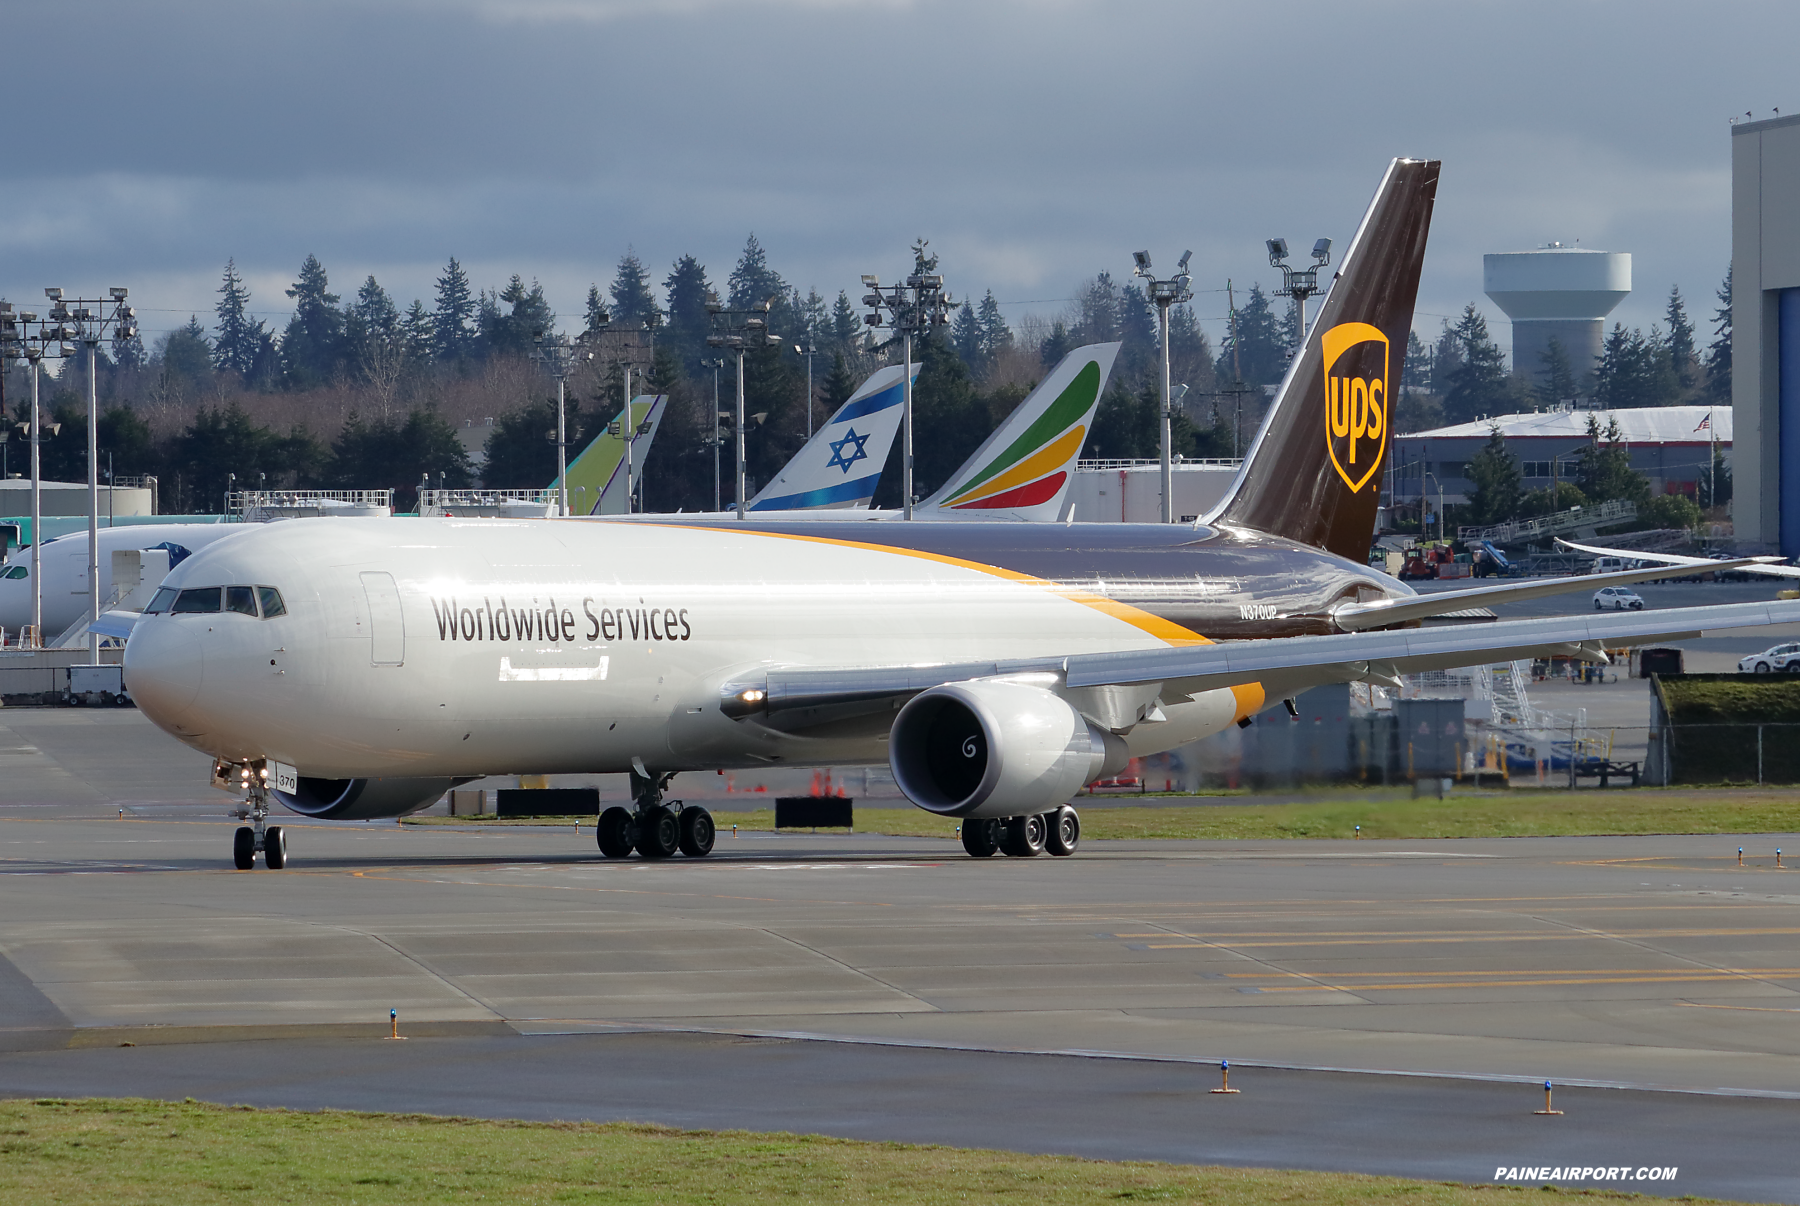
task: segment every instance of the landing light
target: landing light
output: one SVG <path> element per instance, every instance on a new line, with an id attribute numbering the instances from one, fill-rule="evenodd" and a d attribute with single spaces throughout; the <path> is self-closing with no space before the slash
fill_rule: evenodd
<path id="1" fill-rule="evenodd" d="M 760 689 L 751 688 L 740 693 L 740 699 L 748 703 L 760 703 L 765 699 L 766 693 Z"/>

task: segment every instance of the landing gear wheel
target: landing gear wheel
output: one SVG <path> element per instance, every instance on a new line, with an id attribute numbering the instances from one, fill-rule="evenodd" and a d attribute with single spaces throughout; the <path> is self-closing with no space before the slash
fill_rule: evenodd
<path id="1" fill-rule="evenodd" d="M 602 855 L 610 860 L 628 857 L 634 847 L 633 820 L 629 810 L 615 805 L 604 810 L 599 816 L 596 828 L 597 845 Z"/>
<path id="2" fill-rule="evenodd" d="M 239 870 L 252 870 L 255 864 L 255 835 L 252 829 L 246 826 L 236 829 L 233 848 L 235 866 Z"/>
<path id="3" fill-rule="evenodd" d="M 715 837 L 715 825 L 712 817 L 706 809 L 696 806 L 683 808 L 679 815 L 679 848 L 684 855 L 697 858 L 707 856 L 713 849 Z"/>
<path id="4" fill-rule="evenodd" d="M 1053 856 L 1068 856 L 1074 854 L 1079 844 L 1081 827 L 1078 813 L 1073 807 L 1066 805 L 1046 816 L 1047 825 L 1046 848 Z"/>
<path id="5" fill-rule="evenodd" d="M 1007 818 L 1002 824 L 1000 846 L 1003 853 L 1010 857 L 1032 857 L 1044 851 L 1047 825 L 1043 816 L 1034 814 L 1028 816 Z"/>
<path id="6" fill-rule="evenodd" d="M 963 821 L 961 828 L 961 840 L 966 852 L 974 858 L 989 858 L 999 851 L 1001 822 L 994 819 L 971 819 Z"/>
<path id="7" fill-rule="evenodd" d="M 659 805 L 637 819 L 637 848 L 641 856 L 647 859 L 663 859 L 671 857 L 678 849 L 681 835 L 679 821 L 675 813 Z"/>
<path id="8" fill-rule="evenodd" d="M 274 870 L 284 869 L 287 853 L 284 828 L 272 825 L 265 830 L 264 843 L 264 855 L 266 868 Z"/>

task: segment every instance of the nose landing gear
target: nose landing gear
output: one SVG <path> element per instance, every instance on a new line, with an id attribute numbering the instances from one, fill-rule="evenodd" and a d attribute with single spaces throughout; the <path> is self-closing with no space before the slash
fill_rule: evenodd
<path id="1" fill-rule="evenodd" d="M 713 849 L 716 828 L 708 810 L 697 806 L 683 806 L 680 801 L 664 801 L 663 792 L 676 772 L 645 777 L 634 770 L 630 776 L 636 810 L 615 806 L 605 809 L 597 820 L 596 841 L 602 856 L 611 859 L 627 858 L 634 849 L 646 860 L 666 859 L 678 852 L 693 858 L 706 857 Z"/>
<path id="2" fill-rule="evenodd" d="M 267 826 L 269 807 L 266 787 L 258 785 L 250 788 L 247 798 L 231 816 L 252 822 L 235 830 L 233 851 L 234 864 L 238 870 L 254 869 L 257 853 L 263 854 L 265 866 L 273 871 L 284 868 L 287 855 L 285 833 L 281 826 Z"/>

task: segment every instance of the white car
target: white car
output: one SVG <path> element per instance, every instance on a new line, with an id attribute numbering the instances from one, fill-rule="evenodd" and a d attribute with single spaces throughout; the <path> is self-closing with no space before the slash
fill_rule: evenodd
<path id="1" fill-rule="evenodd" d="M 1800 644 L 1789 643 L 1776 646 L 1762 652 L 1750 655 L 1740 660 L 1738 667 L 1740 673 L 1754 673 L 1763 674 L 1775 672 L 1800 673 Z"/>
<path id="2" fill-rule="evenodd" d="M 1594 592 L 1593 603 L 1595 610 L 1641 610 L 1645 607 L 1643 598 L 1627 587 L 1607 587 Z"/>

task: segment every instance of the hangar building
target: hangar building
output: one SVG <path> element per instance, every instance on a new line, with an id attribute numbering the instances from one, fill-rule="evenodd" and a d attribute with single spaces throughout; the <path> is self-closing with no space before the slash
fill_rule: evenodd
<path id="1" fill-rule="evenodd" d="M 1736 461 L 1733 521 L 1740 548 L 1759 545 L 1787 556 L 1800 555 L 1800 115 L 1761 121 L 1741 121 L 1732 127 L 1733 411 L 1736 431 L 1745 436 L 1745 455 Z"/>
<path id="2" fill-rule="evenodd" d="M 1724 407 L 1687 406 L 1596 410 L 1562 410 L 1501 416 L 1395 437 L 1387 472 L 1390 505 L 1416 504 L 1423 496 L 1435 503 L 1441 485 L 1445 503 L 1464 503 L 1475 488 L 1467 475 L 1467 464 L 1488 441 L 1492 424 L 1498 424 L 1514 457 L 1520 460 L 1524 490 L 1548 488 L 1553 480 L 1569 481 L 1578 474 L 1578 454 L 1588 446 L 1587 423 L 1592 415 L 1603 429 L 1616 417 L 1631 455 L 1631 466 L 1649 478 L 1652 492 L 1694 494 L 1710 463 L 1712 442 L 1716 439 L 1725 463 L 1732 466 L 1733 409 Z"/>

